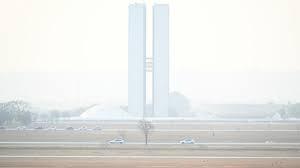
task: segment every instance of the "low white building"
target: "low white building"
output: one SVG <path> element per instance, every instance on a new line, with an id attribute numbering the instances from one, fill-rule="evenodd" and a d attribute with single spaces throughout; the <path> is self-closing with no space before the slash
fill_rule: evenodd
<path id="1" fill-rule="evenodd" d="M 134 119 L 134 117 L 120 107 L 116 106 L 104 105 L 97 105 L 91 108 L 90 108 L 84 112 L 80 115 L 79 119 L 86 120 L 115 120 L 130 119 Z"/>

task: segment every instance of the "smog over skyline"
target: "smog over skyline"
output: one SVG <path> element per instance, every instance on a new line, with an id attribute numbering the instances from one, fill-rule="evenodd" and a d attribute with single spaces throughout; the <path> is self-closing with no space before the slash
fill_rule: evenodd
<path id="1" fill-rule="evenodd" d="M 283 103 L 300 101 L 299 85 L 300 65 L 300 27 L 298 1 L 238 1 L 230 0 L 225 2 L 220 0 L 204 1 L 189 0 L 187 1 L 173 0 L 168 2 L 170 6 L 170 55 L 169 82 L 170 92 L 177 91 L 188 97 L 194 106 L 200 103 L 263 103 L 272 102 Z M 0 101 L 22 99 L 32 102 L 48 104 L 88 104 L 98 102 L 105 102 L 113 104 L 127 104 L 127 63 L 128 1 L 92 1 L 84 2 L 79 0 L 67 1 L 17 1 L 0 1 L 0 17 L 1 23 L 0 32 L 0 83 Z M 152 27 L 151 5 L 147 5 L 147 29 Z M 152 31 L 147 31 L 147 48 L 152 48 Z M 147 57 L 152 55 L 152 49 L 146 49 Z"/>
<path id="2" fill-rule="evenodd" d="M 73 167 L 82 168 L 247 168 L 300 168 L 300 0 L 295 0 L 0 0 L 0 168 L 60 168 Z"/>

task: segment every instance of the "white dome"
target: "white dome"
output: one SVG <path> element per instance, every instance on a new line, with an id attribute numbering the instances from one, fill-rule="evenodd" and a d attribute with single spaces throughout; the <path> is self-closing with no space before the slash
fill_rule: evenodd
<path id="1" fill-rule="evenodd" d="M 120 108 L 121 107 L 111 106 L 97 105 L 91 108 L 90 108 L 80 115 L 81 120 L 82 119 L 89 120 L 94 120 L 111 119 L 128 119 L 133 117 L 129 115 L 129 114 Z"/>
<path id="2" fill-rule="evenodd" d="M 282 120 L 282 118 L 280 114 L 278 113 L 277 113 L 273 115 L 272 120 Z"/>

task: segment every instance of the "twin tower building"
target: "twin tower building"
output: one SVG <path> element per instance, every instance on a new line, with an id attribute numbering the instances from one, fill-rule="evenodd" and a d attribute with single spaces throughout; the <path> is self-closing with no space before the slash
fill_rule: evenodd
<path id="1" fill-rule="evenodd" d="M 138 117 L 143 117 L 147 116 L 156 117 L 168 117 L 169 80 L 169 6 L 166 4 L 159 4 L 153 5 L 153 26 L 151 31 L 153 32 L 152 50 L 152 57 L 147 57 L 146 54 L 146 32 L 146 4 L 129 4 L 128 37 L 128 112 Z M 146 115 L 146 74 L 152 74 L 152 89 L 153 93 L 152 102 L 153 102 L 150 115 Z"/>

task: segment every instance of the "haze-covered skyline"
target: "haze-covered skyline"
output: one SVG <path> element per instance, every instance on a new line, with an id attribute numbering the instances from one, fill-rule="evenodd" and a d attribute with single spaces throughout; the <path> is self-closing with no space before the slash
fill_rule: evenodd
<path id="1" fill-rule="evenodd" d="M 300 81 L 297 77 L 300 71 L 300 10 L 300 2 L 295 0 L 257 0 L 247 1 L 227 0 L 200 1 L 192 0 L 185 1 L 175 0 L 168 1 L 170 8 L 170 91 L 179 91 L 188 97 L 195 105 L 199 102 L 226 103 L 264 103 L 270 101 L 280 102 L 295 101 L 300 101 L 300 92 L 298 88 Z M 52 0 L 0 1 L 0 19 L 1 23 L 0 32 L 0 101 L 4 101 L 17 98 L 31 101 L 84 103 L 85 102 L 106 102 L 127 103 L 127 6 L 131 1 L 114 0 L 110 1 Z M 148 56 L 153 53 L 147 51 Z M 152 26 L 147 22 L 147 27 Z M 145 1 L 151 4 L 153 1 Z"/>

